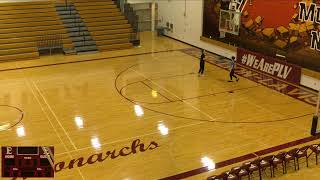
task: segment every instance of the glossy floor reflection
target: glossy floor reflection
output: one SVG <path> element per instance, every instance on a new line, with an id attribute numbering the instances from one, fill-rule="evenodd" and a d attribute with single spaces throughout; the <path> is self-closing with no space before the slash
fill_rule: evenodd
<path id="1" fill-rule="evenodd" d="M 314 107 L 308 104 L 272 90 L 253 81 L 243 78 L 237 83 L 228 83 L 228 71 L 207 63 L 204 77 L 197 77 L 198 59 L 177 50 L 191 47 L 165 37 L 157 37 L 150 33 L 141 34 L 142 47 L 126 50 L 79 56 L 59 56 L 45 57 L 37 60 L 23 61 L 0 64 L 0 105 L 9 105 L 22 110 L 24 114 L 23 120 L 8 130 L 4 124 L 15 124 L 20 115 L 16 111 L 0 107 L 0 127 L 0 145 L 28 146 L 33 145 L 51 145 L 55 147 L 56 180 L 108 180 L 118 179 L 129 180 L 156 179 L 163 178 L 205 166 L 215 169 L 215 163 L 299 139 L 308 137 L 312 115 L 307 115 L 314 111 Z M 210 171 L 190 178 L 191 179 L 202 179 L 215 172 Z M 289 120 L 274 122 L 266 122 L 285 118 Z M 307 170 L 314 172 L 318 167 Z M 303 174 L 308 171 L 299 171 Z M 286 175 L 282 179 L 288 179 Z"/>

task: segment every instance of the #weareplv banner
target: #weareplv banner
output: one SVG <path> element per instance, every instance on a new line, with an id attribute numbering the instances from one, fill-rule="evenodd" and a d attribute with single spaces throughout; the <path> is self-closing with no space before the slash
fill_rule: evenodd
<path id="1" fill-rule="evenodd" d="M 270 57 L 257 53 L 249 51 L 244 49 L 238 48 L 237 53 L 237 63 L 248 68 L 264 73 L 285 81 L 287 82 L 291 82 L 297 84 L 301 83 L 300 82 L 301 74 L 301 68 L 298 66 L 292 64 L 286 63 L 286 62 L 282 60 L 278 60 L 274 58 Z"/>

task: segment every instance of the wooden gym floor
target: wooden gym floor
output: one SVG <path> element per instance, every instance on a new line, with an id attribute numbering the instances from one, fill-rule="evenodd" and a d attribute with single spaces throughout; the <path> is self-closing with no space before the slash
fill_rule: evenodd
<path id="1" fill-rule="evenodd" d="M 157 37 L 151 33 L 141 33 L 142 47 L 125 50 L 77 56 L 62 56 L 58 55 L 34 60 L 0 63 L 0 145 L 23 146 L 51 145 L 55 147 L 56 180 L 112 180 L 117 179 L 130 180 L 169 179 L 186 177 L 190 179 L 203 179 L 210 175 L 226 170 L 234 165 L 261 155 L 284 150 L 276 146 L 292 142 L 283 148 L 300 147 L 307 143 L 320 143 L 316 138 L 309 138 L 312 115 L 315 108 L 310 99 L 317 95 L 300 87 L 293 87 L 299 90 L 273 88 L 280 84 L 276 80 L 266 84 L 265 77 L 255 78 L 242 73 L 239 82 L 227 82 L 228 74 L 226 62 L 213 55 L 206 65 L 205 76 L 197 77 L 198 59 L 194 56 L 198 50 L 185 51 L 189 46 L 165 37 Z M 277 176 L 277 179 L 316 179 L 320 177 L 319 165 L 310 162 L 310 168 L 304 167 L 299 171 Z M 209 171 L 203 166 L 216 166 L 216 170 Z M 232 163 L 226 160 L 239 158 Z M 273 151 L 266 151 L 269 147 Z"/>

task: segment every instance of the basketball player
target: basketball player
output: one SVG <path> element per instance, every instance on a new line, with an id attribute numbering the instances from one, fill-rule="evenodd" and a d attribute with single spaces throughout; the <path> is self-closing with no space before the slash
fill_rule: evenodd
<path id="1" fill-rule="evenodd" d="M 236 81 L 239 81 L 239 78 L 238 77 L 234 75 L 235 66 L 236 66 L 235 58 L 236 57 L 232 56 L 231 61 L 231 66 L 229 75 L 230 77 L 230 81 L 228 82 L 233 82 L 233 78 L 232 80 L 233 77 L 236 78 Z"/>
<path id="2" fill-rule="evenodd" d="M 205 66 L 205 60 L 204 62 L 205 57 L 205 53 L 204 55 L 205 51 L 206 50 L 202 49 L 202 53 L 200 57 L 200 68 L 198 72 L 198 76 L 203 75 Z"/>

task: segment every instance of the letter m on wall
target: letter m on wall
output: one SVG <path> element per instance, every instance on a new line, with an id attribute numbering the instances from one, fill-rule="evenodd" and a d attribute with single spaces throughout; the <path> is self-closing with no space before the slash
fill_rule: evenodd
<path id="1" fill-rule="evenodd" d="M 312 49 L 316 49 L 314 50 L 320 51 L 320 32 L 316 31 L 311 31 L 311 44 L 310 48 Z"/>
<path id="2" fill-rule="evenodd" d="M 308 8 L 305 2 L 300 2 L 299 5 L 300 8 L 299 13 L 299 20 L 306 21 L 314 21 L 315 16 L 313 15 L 315 15 L 316 5 L 315 3 L 311 3 L 309 7 Z"/>

